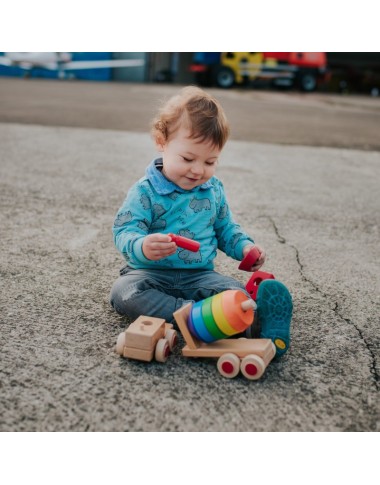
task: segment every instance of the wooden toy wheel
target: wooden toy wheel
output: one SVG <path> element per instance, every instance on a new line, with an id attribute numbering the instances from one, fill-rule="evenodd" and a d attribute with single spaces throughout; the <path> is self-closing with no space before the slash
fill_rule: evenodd
<path id="1" fill-rule="evenodd" d="M 251 354 L 244 357 L 242 360 L 240 367 L 242 374 L 248 379 L 252 380 L 256 380 L 260 378 L 263 374 L 265 370 L 266 366 L 262 358 L 256 355 Z"/>
<path id="2" fill-rule="evenodd" d="M 117 339 L 116 346 L 116 351 L 119 355 L 123 355 L 125 343 L 125 332 L 121 332 L 123 333 L 120 333 Z"/>
<path id="3" fill-rule="evenodd" d="M 166 362 L 170 352 L 169 342 L 165 339 L 159 339 L 156 346 L 155 353 L 155 359 L 159 362 Z"/>
<path id="4" fill-rule="evenodd" d="M 221 375 L 227 378 L 233 378 L 239 373 L 240 365 L 240 359 L 234 354 L 230 353 L 226 353 L 221 356 L 218 360 L 217 365 L 218 370 Z"/>
<path id="5" fill-rule="evenodd" d="M 165 338 L 168 342 L 170 351 L 172 351 L 176 344 L 178 339 L 177 336 L 177 332 L 173 329 L 168 329 L 165 334 Z"/>
<path id="6" fill-rule="evenodd" d="M 271 345 L 273 352 L 273 356 L 275 356 L 277 352 L 277 349 L 274 343 L 272 341 L 272 345 Z"/>

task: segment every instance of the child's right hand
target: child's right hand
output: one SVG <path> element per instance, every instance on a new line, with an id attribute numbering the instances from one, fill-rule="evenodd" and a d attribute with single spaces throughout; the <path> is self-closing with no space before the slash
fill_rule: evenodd
<path id="1" fill-rule="evenodd" d="M 176 253 L 177 247 L 175 243 L 171 241 L 171 237 L 166 234 L 155 233 L 157 234 L 151 234 L 145 237 L 142 246 L 142 250 L 146 258 L 150 260 L 159 260 L 167 257 L 171 255 Z"/>

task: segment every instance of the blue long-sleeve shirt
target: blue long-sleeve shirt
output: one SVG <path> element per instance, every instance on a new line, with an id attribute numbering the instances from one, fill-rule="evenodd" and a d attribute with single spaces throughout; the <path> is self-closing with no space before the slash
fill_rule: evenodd
<path id="1" fill-rule="evenodd" d="M 113 228 L 114 241 L 117 248 L 123 255 L 130 267 L 137 269 L 145 268 L 168 269 L 184 268 L 189 269 L 213 269 L 218 248 L 234 259 L 241 260 L 243 256 L 243 246 L 255 243 L 233 219 L 226 198 L 222 182 L 216 177 L 212 177 L 209 181 L 191 190 L 184 190 L 166 178 L 162 173 L 162 159 L 157 159 L 148 166 L 145 175 L 132 186 L 116 216 Z M 144 255 L 142 247 L 144 237 L 153 233 L 174 233 L 200 242 L 200 250 L 195 253 L 179 247 L 175 254 L 158 261 L 149 260 Z"/>

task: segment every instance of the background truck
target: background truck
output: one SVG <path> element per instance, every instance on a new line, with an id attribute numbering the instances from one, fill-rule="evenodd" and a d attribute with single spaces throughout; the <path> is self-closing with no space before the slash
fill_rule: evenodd
<path id="1" fill-rule="evenodd" d="M 225 52 L 221 53 L 213 52 L 196 52 L 194 56 L 194 60 L 189 69 L 195 74 L 197 83 L 203 86 L 217 86 L 223 88 L 231 88 L 234 84 L 241 85 L 251 83 L 269 83 L 277 87 L 295 87 L 306 92 L 312 92 L 322 83 L 328 81 L 328 74 L 326 53 L 320 52 Z"/>

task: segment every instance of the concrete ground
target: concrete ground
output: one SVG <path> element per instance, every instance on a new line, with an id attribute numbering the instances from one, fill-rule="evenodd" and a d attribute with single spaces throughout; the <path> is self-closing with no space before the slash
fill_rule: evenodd
<path id="1" fill-rule="evenodd" d="M 295 300 L 291 350 L 281 359 L 271 363 L 260 381 L 249 381 L 240 376 L 230 381 L 218 375 L 214 360 L 182 358 L 180 351 L 183 340 L 165 364 L 137 362 L 120 358 L 113 350 L 118 333 L 127 327 L 127 321 L 112 311 L 108 303 L 108 292 L 123 262 L 113 245 L 111 233 L 112 220 L 127 191 L 156 153 L 146 129 L 157 98 L 177 90 L 175 86 L 68 83 L 0 79 L 0 254 L 1 290 L 0 431 L 380 431 L 379 380 L 379 272 L 380 155 L 379 150 L 380 99 L 246 91 L 214 92 L 227 105 L 231 124 L 242 118 L 224 152 L 218 169 L 236 218 L 267 252 L 265 268 L 288 286 Z M 216 269 L 246 282 L 249 274 L 237 270 L 238 263 L 220 254 Z M 114 120 L 105 126 L 92 126 L 102 119 L 112 119 L 112 107 L 122 89 L 124 96 L 117 114 L 127 127 Z M 67 105 L 77 91 L 85 93 L 69 111 Z M 142 109 L 140 119 L 134 110 L 137 98 Z M 95 99 L 101 99 L 97 113 L 93 116 Z M 250 126 L 250 113 L 257 120 Z M 264 125 L 258 126 L 261 112 Z"/>

